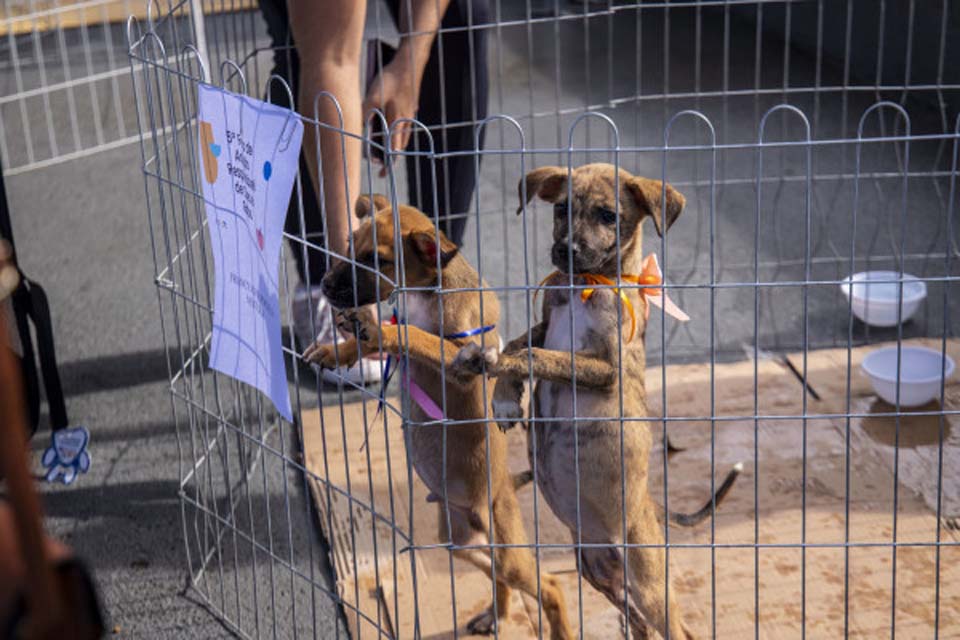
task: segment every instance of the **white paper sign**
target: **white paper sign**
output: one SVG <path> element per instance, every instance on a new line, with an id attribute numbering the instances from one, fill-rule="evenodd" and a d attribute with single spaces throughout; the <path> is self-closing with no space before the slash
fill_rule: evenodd
<path id="1" fill-rule="evenodd" d="M 253 386 L 269 396 L 279 413 L 290 422 L 292 418 L 282 347 L 278 288 L 279 276 L 279 259 L 284 221 L 298 165 L 303 129 L 300 119 L 290 110 L 205 85 L 199 85 L 198 141 L 203 195 L 205 202 L 215 268 L 215 292 L 210 367 Z"/>

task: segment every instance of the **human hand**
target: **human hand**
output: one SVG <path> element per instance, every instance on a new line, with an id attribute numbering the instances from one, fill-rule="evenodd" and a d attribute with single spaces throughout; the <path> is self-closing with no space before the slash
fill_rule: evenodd
<path id="1" fill-rule="evenodd" d="M 397 53 L 392 61 L 381 70 L 369 85 L 363 104 L 363 112 L 366 116 L 373 109 L 379 109 L 383 112 L 388 127 L 392 129 L 390 144 L 391 151 L 402 151 L 409 143 L 412 131 L 411 122 L 402 122 L 393 127 L 399 120 L 415 118 L 417 112 L 422 71 L 416 62 L 411 62 L 402 48 Z M 384 163 L 380 171 L 380 177 L 385 177 L 388 168 Z"/>

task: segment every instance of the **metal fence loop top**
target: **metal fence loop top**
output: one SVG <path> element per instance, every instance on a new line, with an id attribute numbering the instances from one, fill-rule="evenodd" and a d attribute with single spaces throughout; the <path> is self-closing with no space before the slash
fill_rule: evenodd
<path id="1" fill-rule="evenodd" d="M 716 147 L 716 130 L 710 118 L 699 110 L 691 109 L 686 109 L 678 112 L 671 116 L 664 127 L 663 141 L 664 149 L 664 153 L 670 146 L 670 137 L 674 124 L 682 118 L 691 117 L 701 122 L 706 125 L 710 134 L 710 143 L 709 147 Z"/>
<path id="2" fill-rule="evenodd" d="M 871 114 L 882 109 L 892 109 L 897 113 L 905 124 L 905 136 L 909 138 L 911 130 L 911 119 L 908 113 L 904 107 L 896 102 L 888 101 L 879 101 L 869 107 L 864 111 L 859 120 L 857 130 L 857 139 L 860 140 L 870 139 L 864 137 L 864 129 L 866 121 Z"/>
<path id="3" fill-rule="evenodd" d="M 238 77 L 242 88 L 242 95 L 249 95 L 247 80 L 244 71 L 237 63 L 229 59 L 221 61 L 220 68 L 220 84 L 223 89 L 229 90 L 229 83 Z M 228 76 L 224 73 L 227 69 L 231 70 Z"/>
<path id="4" fill-rule="evenodd" d="M 761 120 L 758 130 L 758 142 L 761 147 L 764 142 L 764 136 L 769 118 L 776 113 L 784 112 L 793 114 L 799 117 L 805 131 L 804 139 L 809 142 L 811 139 L 811 128 L 809 120 L 804 112 L 796 106 L 789 104 L 781 104 L 770 108 L 764 114 Z"/>
<path id="5" fill-rule="evenodd" d="M 201 76 L 192 76 L 195 80 L 209 84 L 211 79 L 206 65 L 200 52 L 193 44 L 187 44 L 182 48 L 181 53 L 185 55 L 190 53 L 190 58 L 197 63 L 200 69 Z"/>

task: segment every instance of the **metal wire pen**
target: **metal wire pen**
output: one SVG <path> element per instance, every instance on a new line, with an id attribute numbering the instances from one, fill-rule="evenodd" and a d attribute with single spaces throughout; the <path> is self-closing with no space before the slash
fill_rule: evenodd
<path id="1" fill-rule="evenodd" d="M 469 1 L 466 24 L 441 28 L 441 70 L 457 64 L 477 91 L 476 42 L 485 42 L 490 111 L 450 120 L 450 87 L 441 90 L 440 122 L 407 122 L 418 132 L 408 150 L 390 150 L 391 123 L 376 112 L 358 133 L 319 118 L 317 105 L 300 105 L 303 126 L 353 137 L 367 148 L 360 185 L 325 184 L 322 176 L 299 175 L 292 210 L 301 218 L 300 233 L 287 233 L 281 291 L 290 299 L 298 280 L 286 261 L 293 255 L 350 263 L 353 277 L 378 276 L 377 295 L 390 286 L 399 317 L 415 320 L 423 299 L 436 300 L 438 318 L 453 293 L 495 293 L 502 309 L 496 329 L 507 343 L 544 321 L 538 302 L 553 291 L 579 295 L 586 287 L 568 274 L 541 284 L 551 271 L 552 209 L 528 200 L 522 177 L 533 168 L 554 164 L 570 175 L 580 164 L 602 162 L 673 185 L 686 199 L 686 211 L 661 239 L 648 223 L 644 253 L 658 254 L 664 281 L 649 287 L 669 294 L 693 319 L 684 325 L 655 310 L 644 325 L 646 414 L 606 416 L 588 415 L 583 389 L 572 391 L 573 417 L 526 410 L 527 431 L 508 434 L 512 471 L 532 470 L 533 486 L 517 489 L 529 543 L 515 546 L 494 535 L 484 540 L 455 543 L 448 496 L 429 496 L 406 453 L 411 433 L 439 425 L 447 435 L 471 421 L 451 419 L 447 389 L 435 389 L 442 419 L 415 421 L 406 384 L 387 394 L 381 413 L 379 389 L 342 379 L 327 386 L 302 361 L 290 329 L 284 348 L 293 386 L 295 424 L 284 423 L 251 389 L 206 369 L 214 297 L 196 145 L 197 86 L 211 83 L 271 101 L 291 87 L 269 73 L 269 53 L 256 14 L 233 7 L 206 7 L 205 51 L 200 51 L 191 2 L 161 2 L 126 26 L 132 88 L 119 83 L 114 30 L 104 19 L 79 29 L 85 78 L 64 61 L 75 33 L 59 26 L 51 37 L 15 32 L 19 17 L 4 24 L 15 93 L 0 96 L 0 152 L 16 172 L 139 140 L 161 322 L 169 360 L 171 406 L 180 439 L 180 500 L 191 591 L 235 633 L 244 637 L 317 637 L 322 602 L 342 610 L 337 637 L 465 636 L 466 623 L 502 589 L 495 551 L 513 546 L 529 547 L 538 572 L 558 579 L 572 623 L 581 637 L 637 636 L 630 623 L 638 585 L 621 560 L 635 549 L 656 548 L 666 557 L 662 590 L 680 603 L 695 637 L 950 637 L 956 625 L 958 534 L 945 524 L 960 513 L 956 473 L 960 444 L 953 433 L 960 407 L 956 381 L 940 381 L 936 401 L 915 408 L 879 402 L 859 368 L 866 354 L 879 347 L 927 346 L 943 356 L 960 356 L 955 319 L 960 309 L 957 208 L 960 72 L 946 63 L 960 39 L 947 25 L 957 19 L 951 3 L 774 0 L 489 2 L 479 22 Z M 408 284 L 402 271 L 410 246 L 395 241 L 397 276 L 385 277 L 383 264 L 331 251 L 328 238 L 305 233 L 305 184 L 312 179 L 318 190 L 346 189 L 349 197 L 383 193 L 393 210 L 432 190 L 428 217 L 441 228 L 450 218 L 468 221 L 459 252 L 477 269 L 483 285 Z M 623 438 L 643 428 L 654 434 L 647 470 L 650 494 L 669 511 L 681 511 L 712 494 L 727 466 L 743 461 L 744 473 L 724 502 L 710 501 L 709 523 L 690 530 L 662 526 L 663 543 L 630 542 L 623 517 L 621 534 L 603 542 L 586 537 L 579 480 L 599 471 L 582 465 L 579 448 L 601 421 L 614 419 Z M 576 527 L 562 527 L 545 496 L 537 433 L 564 424 L 577 433 L 567 469 L 576 493 Z M 853 273 L 879 270 L 895 274 L 870 286 L 890 286 L 899 322 L 887 329 L 863 324 L 843 291 Z M 494 637 L 546 637 L 550 633 L 539 579 L 535 597 L 514 597 L 513 614 L 491 629 Z M 582 578 L 583 557 L 599 550 L 621 557 L 614 605 Z M 451 211 L 452 166 L 463 159 L 473 185 L 467 211 Z M 901 314 L 909 274 L 925 283 L 927 294 L 908 322 Z M 494 582 L 453 555 L 467 550 L 488 557 Z M 59 130 L 46 117 L 62 98 L 72 116 Z M 619 311 L 622 359 L 631 320 L 626 306 Z M 450 58 L 456 37 L 473 43 L 465 60 Z M 633 497 L 623 480 L 608 489 L 625 506 Z M 454 131 L 470 129 L 473 148 L 455 148 Z M 103 116 L 91 131 L 82 123 L 86 104 Z M 629 464 L 622 455 L 610 463 L 624 479 Z M 300 510 L 291 495 L 310 494 L 311 506 Z M 476 519 L 493 520 L 492 498 Z M 570 344 L 579 325 L 570 306 Z M 436 519 L 446 523 L 447 540 L 436 535 Z M 619 287 L 637 292 L 618 268 Z M 378 178 L 377 155 L 389 170 Z M 484 418 L 496 429 L 492 404 Z M 684 450 L 670 454 L 667 437 Z M 524 379 L 532 398 L 537 379 Z"/>

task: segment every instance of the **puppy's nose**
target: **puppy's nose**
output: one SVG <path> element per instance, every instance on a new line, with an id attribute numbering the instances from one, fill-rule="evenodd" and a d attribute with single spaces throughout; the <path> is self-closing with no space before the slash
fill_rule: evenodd
<path id="1" fill-rule="evenodd" d="M 572 256 L 573 261 L 576 262 L 579 252 L 576 245 L 571 246 L 566 244 L 557 246 L 557 259 L 562 262 L 569 262 Z"/>
<path id="2" fill-rule="evenodd" d="M 334 275 L 332 270 L 326 273 L 323 278 L 321 282 L 321 289 L 325 297 L 331 298 L 335 290 Z"/>

